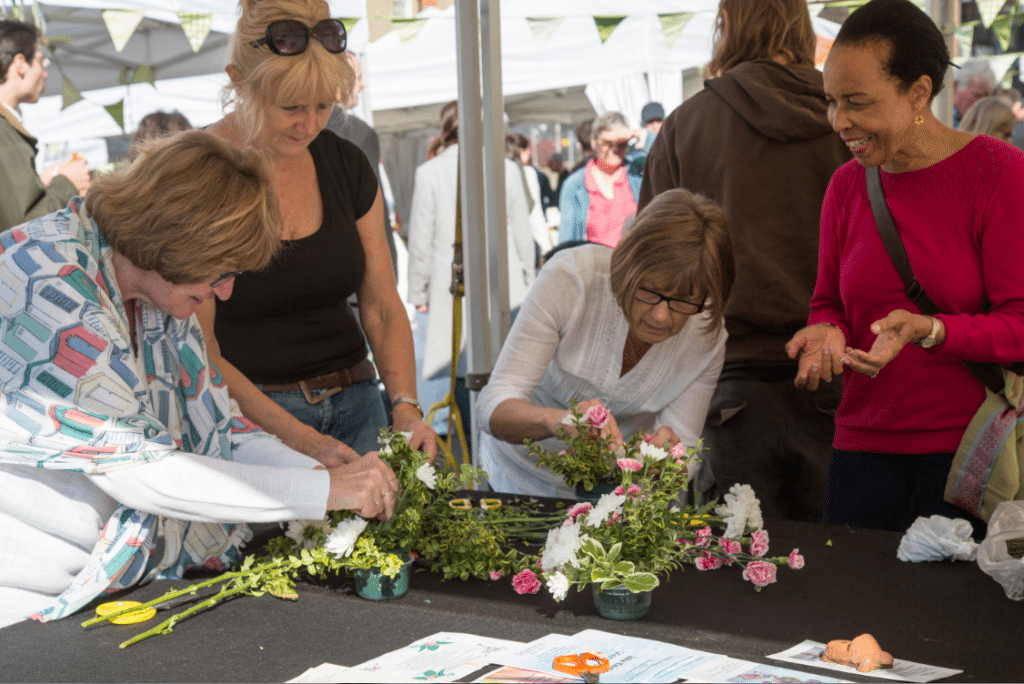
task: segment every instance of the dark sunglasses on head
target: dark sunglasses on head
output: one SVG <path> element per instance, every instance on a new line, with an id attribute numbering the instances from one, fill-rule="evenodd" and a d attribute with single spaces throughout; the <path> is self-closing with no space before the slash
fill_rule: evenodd
<path id="1" fill-rule="evenodd" d="M 275 54 L 287 56 L 297 55 L 305 51 L 309 44 L 310 34 L 329 52 L 336 54 L 346 51 L 347 33 L 342 22 L 335 19 L 326 19 L 320 21 L 311 29 L 299 20 L 277 20 L 267 26 L 264 37 L 250 42 L 251 46 L 257 48 L 265 44 Z"/>
<path id="2" fill-rule="evenodd" d="M 219 274 L 217 278 L 210 283 L 210 287 L 215 288 L 231 279 L 232 279 L 243 274 L 243 271 L 230 271 Z"/>

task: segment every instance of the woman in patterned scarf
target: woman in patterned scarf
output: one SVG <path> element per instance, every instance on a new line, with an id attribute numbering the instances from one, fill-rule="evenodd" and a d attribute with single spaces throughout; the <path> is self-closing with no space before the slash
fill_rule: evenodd
<path id="1" fill-rule="evenodd" d="M 189 567 L 225 568 L 240 558 L 238 548 L 251 534 L 243 523 L 322 517 L 329 509 L 351 509 L 364 516 L 389 517 L 394 507 L 394 474 L 373 455 L 354 465 L 325 470 L 315 460 L 289 449 L 241 417 L 229 399 L 221 374 L 209 361 L 194 309 L 209 297 L 229 298 L 236 274 L 266 266 L 279 246 L 280 217 L 264 159 L 253 151 L 242 152 L 208 134 L 192 131 L 149 143 L 130 167 L 97 179 L 86 199 L 74 199 L 67 208 L 0 233 L 0 499 L 0 627 L 30 617 L 44 621 L 70 614 L 101 594 L 156 578 L 180 577 Z"/>

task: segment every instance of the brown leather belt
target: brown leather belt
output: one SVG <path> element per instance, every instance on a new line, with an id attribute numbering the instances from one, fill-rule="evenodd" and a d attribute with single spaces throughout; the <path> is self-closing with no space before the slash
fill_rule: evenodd
<path id="1" fill-rule="evenodd" d="M 306 379 L 292 383 L 258 385 L 263 392 L 291 391 L 300 390 L 309 404 L 317 404 L 334 395 L 341 392 L 347 386 L 358 383 L 373 380 L 377 378 L 375 367 L 368 358 L 350 367 L 331 373 Z M 313 397 L 309 391 L 322 389 L 331 390 Z"/>

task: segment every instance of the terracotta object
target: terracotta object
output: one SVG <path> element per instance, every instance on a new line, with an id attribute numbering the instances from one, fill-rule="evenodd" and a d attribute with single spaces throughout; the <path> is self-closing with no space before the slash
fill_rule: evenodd
<path id="1" fill-rule="evenodd" d="M 822 661 L 835 663 L 856 668 L 860 672 L 869 672 L 877 669 L 893 667 L 893 658 L 891 654 L 882 650 L 877 641 L 869 634 L 863 634 L 852 640 L 834 640 L 829 642 L 821 658 Z"/>

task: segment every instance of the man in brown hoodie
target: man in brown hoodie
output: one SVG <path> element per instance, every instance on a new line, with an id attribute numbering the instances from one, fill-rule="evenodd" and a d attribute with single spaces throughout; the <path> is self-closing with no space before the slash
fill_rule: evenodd
<path id="1" fill-rule="evenodd" d="M 659 192 L 680 186 L 720 202 L 728 217 L 737 275 L 725 312 L 728 338 L 724 368 L 710 407 L 704 434 L 704 468 L 695 486 L 705 497 L 724 494 L 736 483 L 750 484 L 760 499 L 764 516 L 819 522 L 841 384 L 838 379 L 814 393 L 796 391 L 792 383 L 798 366 L 788 358 L 783 345 L 806 323 L 816 277 L 820 211 L 825 189 L 834 171 L 852 156 L 829 124 L 822 77 L 813 64 L 815 38 L 804 0 L 721 0 L 711 74 L 723 74 L 706 82 L 704 89 L 667 116 L 647 160 L 639 202 L 640 210 Z"/>

